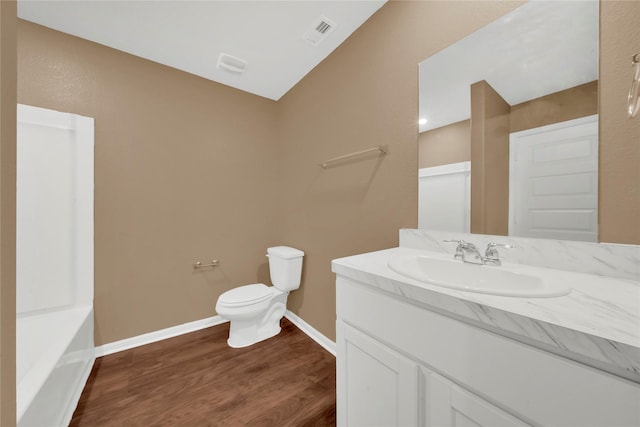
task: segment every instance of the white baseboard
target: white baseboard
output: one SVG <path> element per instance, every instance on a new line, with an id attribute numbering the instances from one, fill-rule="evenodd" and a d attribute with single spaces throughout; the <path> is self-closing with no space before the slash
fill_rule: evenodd
<path id="1" fill-rule="evenodd" d="M 328 338 L 310 325 L 301 318 L 294 313 L 287 309 L 284 316 L 296 326 L 303 332 L 320 345 L 326 350 L 334 356 L 336 356 L 336 343 Z"/>
<path id="2" fill-rule="evenodd" d="M 229 321 L 219 316 L 211 317 L 191 322 L 133 337 L 95 347 L 95 357 L 100 357 L 144 345 L 192 332 L 224 323 Z M 287 310 L 284 316 L 303 332 L 333 355 L 336 356 L 336 344 L 291 311 Z"/>
<path id="3" fill-rule="evenodd" d="M 211 317 L 167 328 L 118 341 L 95 347 L 96 357 L 100 357 L 155 342 L 181 335 L 224 323 L 229 321 L 219 316 Z"/>

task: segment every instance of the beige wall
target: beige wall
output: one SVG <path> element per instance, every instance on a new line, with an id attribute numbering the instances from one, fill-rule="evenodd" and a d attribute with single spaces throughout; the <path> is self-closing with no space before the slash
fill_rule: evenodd
<path id="1" fill-rule="evenodd" d="M 504 123 L 510 127 L 508 132 L 516 132 L 592 115 L 598 114 L 598 81 L 591 82 L 512 106 L 509 110 L 509 123 Z M 493 227 L 486 228 L 486 234 L 508 234 L 509 212 L 508 214 L 509 196 L 508 185 L 499 191 L 491 191 L 487 193 L 491 202 L 487 205 L 493 213 L 488 216 Z M 490 178 L 494 180 L 494 185 L 498 183 L 507 183 L 509 179 L 509 135 L 500 133 L 498 137 L 501 141 L 502 150 L 495 152 L 489 158 L 493 165 L 490 169 Z M 472 218 L 477 214 L 472 207 Z"/>
<path id="2" fill-rule="evenodd" d="M 472 164 L 471 173 L 471 222 L 470 227 L 472 233 L 500 235 L 508 235 L 509 175 L 509 161 L 510 105 L 485 81 L 480 81 L 471 85 L 471 160 Z"/>
<path id="3" fill-rule="evenodd" d="M 210 316 L 219 293 L 240 284 L 269 281 L 264 249 L 270 245 L 285 244 L 306 250 L 302 288 L 291 295 L 289 307 L 326 335 L 334 339 L 335 297 L 331 258 L 396 245 L 399 227 L 415 227 L 417 214 L 417 123 L 417 64 L 421 60 L 512 9 L 516 3 L 461 4 L 442 2 L 421 3 L 393 2 L 387 5 L 277 104 L 209 81 L 27 22 L 19 22 L 19 102 L 94 117 L 96 126 L 95 300 L 97 345 Z M 389 155 L 324 170 L 316 165 L 321 160 L 378 144 L 390 144 Z M 193 273 L 190 263 L 215 257 L 222 262 L 216 270 Z M 417 36 L 431 41 L 422 45 L 412 41 Z"/>
<path id="4" fill-rule="evenodd" d="M 265 247 L 281 243 L 277 195 L 277 176 L 279 157 L 276 141 L 276 103 L 155 63 L 24 21 L 18 21 L 18 102 L 95 117 L 95 327 L 97 345 L 212 316 L 218 294 L 235 286 L 269 280 Z M 205 261 L 218 258 L 220 267 L 195 272 L 191 267 L 195 260 Z"/>
<path id="5" fill-rule="evenodd" d="M 640 116 L 629 120 L 626 115 L 626 102 L 632 74 L 631 61 L 632 56 L 640 51 L 640 1 L 603 1 L 601 5 L 600 28 L 600 63 L 599 162 L 599 240 L 605 242 L 640 244 Z"/>
<path id="6" fill-rule="evenodd" d="M 470 119 L 463 121 L 420 133 L 418 139 L 418 168 L 424 168 L 467 161 L 471 161 Z"/>
<path id="7" fill-rule="evenodd" d="M 510 132 L 515 132 L 591 115 L 598 114 L 598 81 L 594 81 L 512 106 L 510 112 Z M 470 138 L 470 119 L 421 133 L 418 140 L 419 168 L 436 166 L 470 160 L 471 143 Z"/>
<path id="8" fill-rule="evenodd" d="M 418 63 L 454 42 L 511 10 L 518 3 L 506 2 L 393 2 L 388 3 L 286 95 L 280 102 L 282 126 L 283 184 L 285 225 L 283 241 L 306 251 L 303 287 L 290 295 L 289 307 L 328 337 L 335 337 L 335 277 L 330 270 L 330 262 L 334 258 L 398 245 L 398 228 L 417 226 L 417 165 Z M 389 154 L 380 158 L 368 158 L 324 170 L 316 165 L 322 160 L 377 145 L 389 144 Z"/>
<path id="9" fill-rule="evenodd" d="M 16 129 L 16 1 L 0 1 L 0 426 L 11 426 L 16 424 L 16 379 L 15 328 L 16 322 L 15 291 L 15 207 Z"/>
<path id="10" fill-rule="evenodd" d="M 510 131 L 515 132 L 592 115 L 598 114 L 598 82 L 594 81 L 515 105 L 511 106 L 510 121 Z"/>

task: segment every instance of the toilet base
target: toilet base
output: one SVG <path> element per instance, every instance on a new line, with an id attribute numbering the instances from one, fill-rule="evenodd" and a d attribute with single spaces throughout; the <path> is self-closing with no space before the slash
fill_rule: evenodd
<path id="1" fill-rule="evenodd" d="M 255 332 L 243 330 L 238 331 L 238 325 L 236 325 L 236 331 L 232 333 L 231 329 L 227 343 L 231 348 L 240 348 L 247 347 L 278 335 L 281 331 L 281 327 L 277 324 L 277 328 L 271 328 L 270 330 L 256 331 Z M 231 327 L 232 329 L 235 322 L 231 322 Z"/>
<path id="2" fill-rule="evenodd" d="M 243 348 L 278 335 L 281 332 L 280 321 L 284 315 L 286 308 L 287 293 L 277 292 L 272 298 L 266 311 L 257 318 L 234 318 L 230 319 L 230 324 L 229 337 L 226 343 L 233 348 Z"/>

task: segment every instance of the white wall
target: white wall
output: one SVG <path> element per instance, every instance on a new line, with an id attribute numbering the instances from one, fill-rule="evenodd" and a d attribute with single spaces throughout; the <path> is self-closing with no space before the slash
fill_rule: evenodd
<path id="1" fill-rule="evenodd" d="M 421 229 L 440 230 L 462 232 L 469 232 L 470 228 L 470 162 L 462 162 L 419 169 L 418 226 Z"/>

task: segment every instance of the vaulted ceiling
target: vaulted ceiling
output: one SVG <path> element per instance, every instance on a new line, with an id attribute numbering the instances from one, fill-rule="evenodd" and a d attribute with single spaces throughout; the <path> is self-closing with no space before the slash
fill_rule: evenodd
<path id="1" fill-rule="evenodd" d="M 104 45 L 270 99 L 278 100 L 335 49 L 384 4 L 386 0 L 334 1 L 195 1 L 183 0 L 161 1 L 126 1 L 116 0 L 98 1 L 20 0 L 18 4 L 18 16 L 23 19 Z M 218 67 L 220 53 L 230 56 L 222 66 Z"/>

